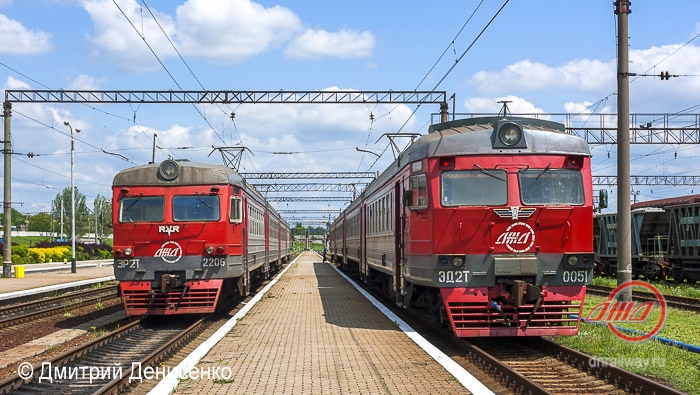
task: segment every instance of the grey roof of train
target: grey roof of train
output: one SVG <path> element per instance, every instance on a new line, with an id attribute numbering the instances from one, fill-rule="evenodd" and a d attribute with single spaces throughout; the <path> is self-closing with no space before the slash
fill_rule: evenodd
<path id="1" fill-rule="evenodd" d="M 527 152 L 553 154 L 569 154 L 590 155 L 589 146 L 585 140 L 577 136 L 565 132 L 564 125 L 550 121 L 526 118 L 508 117 L 484 117 L 453 121 L 432 125 L 428 133 L 406 150 L 405 154 L 410 162 L 427 157 L 433 157 L 476 154 L 510 154 Z M 508 148 L 504 149 L 494 148 L 489 150 L 494 133 L 494 125 L 501 120 L 505 120 L 517 122 L 523 127 L 524 135 L 527 142 L 527 148 L 521 149 Z"/>
<path id="2" fill-rule="evenodd" d="M 565 154 L 576 154 L 590 157 L 590 150 L 587 143 L 583 138 L 566 132 L 563 124 L 545 120 L 515 117 L 480 117 L 452 121 L 431 125 L 428 134 L 422 136 L 404 151 L 399 156 L 384 172 L 367 186 L 362 195 L 372 193 L 377 187 L 381 186 L 401 168 L 407 164 L 428 157 L 434 157 L 481 154 L 488 155 L 509 155 L 523 153 Z M 527 142 L 527 148 L 492 148 L 492 140 L 494 133 L 494 126 L 502 119 L 519 123 L 523 128 L 523 132 Z M 354 206 L 354 201 L 348 208 Z"/>
<path id="3" fill-rule="evenodd" d="M 200 185 L 229 184 L 249 189 L 252 193 L 261 204 L 265 204 L 266 201 L 261 193 L 244 179 L 237 171 L 226 166 L 195 162 L 183 161 L 177 161 L 180 168 L 180 172 L 179 181 L 186 179 L 185 183 L 181 182 L 175 183 L 171 181 L 162 180 L 157 176 L 160 163 L 150 164 L 125 169 L 117 173 L 114 178 L 112 185 L 117 187 L 122 186 L 154 186 L 183 185 Z M 276 216 L 283 220 L 279 213 L 267 202 L 268 208 L 276 214 Z"/>
<path id="4" fill-rule="evenodd" d="M 148 186 L 187 185 L 220 184 L 230 184 L 243 187 L 244 179 L 234 170 L 225 166 L 185 161 L 177 161 L 180 168 L 180 175 L 177 182 L 163 180 L 157 177 L 160 163 L 150 164 L 126 169 L 121 171 L 115 175 L 112 185 L 117 186 L 141 185 Z"/>

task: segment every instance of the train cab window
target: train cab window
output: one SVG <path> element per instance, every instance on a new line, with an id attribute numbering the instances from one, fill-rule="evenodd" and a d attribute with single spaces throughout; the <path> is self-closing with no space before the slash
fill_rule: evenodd
<path id="1" fill-rule="evenodd" d="M 164 220 L 164 196 L 151 196 L 147 197 L 141 196 L 135 196 L 133 197 L 124 197 L 120 200 L 119 209 L 119 222 L 160 222 Z"/>
<path id="2" fill-rule="evenodd" d="M 242 223 L 242 202 L 240 197 L 231 197 L 230 208 L 230 222 L 235 223 Z"/>
<path id="3" fill-rule="evenodd" d="M 205 195 L 197 195 L 191 196 L 174 196 L 172 201 L 173 207 L 173 221 L 216 221 L 220 219 L 219 196 Z"/>
<path id="4" fill-rule="evenodd" d="M 411 209 L 418 209 L 427 208 L 428 204 L 427 183 L 425 174 L 418 174 L 410 177 L 409 182 L 409 186 L 411 191 L 411 201 L 409 205 Z"/>
<path id="5" fill-rule="evenodd" d="M 441 202 L 443 206 L 472 206 L 495 205 L 505 205 L 507 202 L 507 174 L 505 170 L 483 169 L 473 170 L 448 171 L 441 173 Z"/>
<path id="6" fill-rule="evenodd" d="M 582 175 L 579 170 L 565 169 L 552 169 L 547 167 L 538 169 L 524 169 L 519 171 L 518 175 L 520 187 L 521 199 L 523 204 L 537 205 L 546 204 L 579 205 L 584 204 L 584 199 Z"/>

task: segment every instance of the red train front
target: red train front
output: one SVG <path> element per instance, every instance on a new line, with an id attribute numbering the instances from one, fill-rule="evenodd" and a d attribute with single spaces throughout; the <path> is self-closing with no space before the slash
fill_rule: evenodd
<path id="1" fill-rule="evenodd" d="M 119 281 L 124 305 L 128 315 L 152 314 L 160 315 L 213 312 L 222 294 L 232 292 L 247 294 L 250 282 L 258 278 L 266 278 L 283 263 L 289 252 L 289 230 L 286 224 L 255 190 L 251 187 L 232 169 L 222 166 L 168 160 L 159 164 L 151 164 L 124 170 L 116 175 L 113 182 L 114 266 L 115 277 Z"/>
<path id="2" fill-rule="evenodd" d="M 499 117 L 451 121 L 431 126 L 430 132 L 414 143 L 344 211 L 331 227 L 331 252 L 336 260 L 347 269 L 383 287 L 399 304 L 425 310 L 434 317 L 450 323 L 455 334 L 460 337 L 570 335 L 577 334 L 587 284 L 591 281 L 593 262 L 592 187 L 589 150 L 585 140 L 564 132 L 563 124 L 527 118 Z"/>

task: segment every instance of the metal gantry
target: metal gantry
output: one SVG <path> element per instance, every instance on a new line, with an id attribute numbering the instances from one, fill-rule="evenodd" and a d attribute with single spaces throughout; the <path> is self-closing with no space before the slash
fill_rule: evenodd
<path id="1" fill-rule="evenodd" d="M 350 202 L 354 199 L 350 196 L 345 197 L 341 196 L 331 196 L 327 197 L 309 196 L 271 196 L 265 198 L 271 202 Z"/>
<path id="2" fill-rule="evenodd" d="M 681 185 L 688 186 L 694 186 L 700 184 L 700 176 L 657 176 L 651 175 L 647 176 L 644 175 L 640 176 L 630 176 L 630 184 L 633 185 L 656 186 L 677 186 Z M 593 185 L 599 185 L 612 186 L 617 185 L 618 176 L 593 176 Z"/>
<path id="3" fill-rule="evenodd" d="M 5 181 L 3 207 L 5 224 L 10 223 L 11 219 L 11 141 L 10 119 L 12 103 L 113 103 L 136 104 L 157 103 L 172 104 L 176 103 L 187 104 L 233 104 L 280 103 L 289 104 L 296 103 L 315 104 L 439 104 L 443 119 L 447 120 L 448 113 L 447 96 L 445 91 L 343 91 L 339 90 L 309 91 L 245 91 L 223 90 L 212 91 L 138 90 L 5 90 L 5 99 L 3 103 L 4 127 L 4 175 Z M 5 226 L 4 236 L 5 243 L 3 265 L 3 274 L 8 276 L 11 262 L 11 235 L 9 226 Z M 225 162 L 229 160 L 231 166 L 238 167 L 242 151 L 229 157 L 221 150 Z"/>
<path id="4" fill-rule="evenodd" d="M 357 190 L 357 186 L 364 186 L 367 184 L 345 183 L 317 183 L 306 182 L 302 183 L 284 183 L 262 184 L 251 184 L 259 191 L 264 194 L 269 193 L 302 192 L 346 192 L 355 193 Z"/>
<path id="5" fill-rule="evenodd" d="M 265 180 L 288 179 L 373 179 L 377 177 L 377 172 L 285 172 L 243 172 L 239 175 L 248 180 Z"/>
<path id="6" fill-rule="evenodd" d="M 630 134 L 629 139 L 631 144 L 700 144 L 700 114 L 692 113 L 671 114 L 667 113 L 636 113 L 629 116 L 629 128 Z M 521 114 L 511 114 L 514 116 L 552 120 L 563 123 L 568 133 L 577 135 L 585 139 L 591 145 L 604 144 L 617 144 L 617 114 L 584 114 L 562 113 L 523 113 Z M 463 117 L 477 117 L 494 116 L 494 114 L 486 113 L 464 113 L 456 115 Z M 437 114 L 432 114 L 434 119 Z"/>
<path id="7" fill-rule="evenodd" d="M 446 103 L 446 91 L 302 91 L 246 91 L 224 90 L 213 91 L 137 90 L 5 90 L 5 101 L 13 102 L 48 103 L 159 103 L 212 104 L 273 103 L 321 103 L 354 104 L 372 103 L 421 104 L 430 103 L 437 104 Z"/>

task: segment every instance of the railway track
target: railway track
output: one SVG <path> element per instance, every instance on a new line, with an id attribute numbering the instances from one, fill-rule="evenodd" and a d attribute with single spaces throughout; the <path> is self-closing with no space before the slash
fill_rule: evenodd
<path id="1" fill-rule="evenodd" d="M 217 312 L 198 319 L 194 316 L 164 317 L 151 317 L 134 321 L 120 328 L 44 362 L 35 364 L 30 367 L 18 368 L 18 372 L 33 372 L 29 377 L 20 377 L 19 373 L 0 382 L 0 394 L 41 394 L 50 393 L 91 394 L 119 394 L 127 391 L 141 393 L 145 393 L 168 373 L 166 367 L 173 367 L 226 322 L 242 306 L 254 296 L 254 292 L 244 299 L 240 297 L 231 297 L 226 304 L 222 301 Z M 44 369 L 48 366 L 53 370 L 53 377 L 50 383 Z M 133 371 L 134 366 L 142 371 Z M 64 376 L 57 380 L 57 375 Z M 154 373 L 147 376 L 146 372 Z"/>
<path id="2" fill-rule="evenodd" d="M 625 394 L 629 393 L 646 394 L 683 394 L 683 393 L 642 376 L 629 372 L 586 354 L 577 351 L 539 337 L 462 339 L 455 337 L 449 329 L 427 318 L 419 312 L 408 309 L 402 309 L 385 299 L 374 289 L 369 289 L 358 282 L 377 298 L 382 301 L 385 306 L 407 322 L 415 330 L 485 384 L 495 393 L 501 394 L 506 393 L 535 395 L 542 394 Z"/>
<path id="3" fill-rule="evenodd" d="M 671 307 L 697 312 L 700 312 L 700 299 L 676 296 L 674 295 L 663 295 L 667 305 Z M 614 288 L 610 287 L 594 285 L 589 285 L 586 290 L 588 294 L 605 297 L 608 297 L 613 292 Z M 633 290 L 633 298 L 637 301 L 651 301 L 655 302 L 658 301 L 655 295 L 649 292 Z"/>
<path id="4" fill-rule="evenodd" d="M 482 339 L 466 342 L 467 356 L 484 369 L 500 377 L 502 382 L 516 393 L 541 394 L 624 394 L 632 393 L 641 394 L 683 394 L 683 393 L 647 378 L 624 370 L 580 352 L 541 338 L 525 338 L 509 339 L 508 344 L 504 347 L 502 339 Z"/>
<path id="5" fill-rule="evenodd" d="M 175 324 L 154 320 L 136 320 L 116 330 L 58 356 L 31 367 L 25 366 L 14 376 L 0 382 L 0 394 L 93 393 L 109 393 L 116 394 L 125 390 L 135 378 L 143 377 L 143 371 L 134 371 L 134 368 L 141 369 L 153 366 L 202 330 L 206 325 L 205 319 L 184 319 Z"/>
<path id="6" fill-rule="evenodd" d="M 96 304 L 96 303 L 111 299 L 118 298 L 117 291 L 117 285 L 81 291 L 65 295 L 29 302 L 13 305 L 0 307 L 0 329 L 18 325 L 23 323 L 30 322 L 42 318 L 62 313 L 69 309 L 73 309 Z"/>

